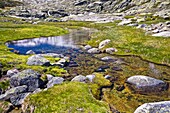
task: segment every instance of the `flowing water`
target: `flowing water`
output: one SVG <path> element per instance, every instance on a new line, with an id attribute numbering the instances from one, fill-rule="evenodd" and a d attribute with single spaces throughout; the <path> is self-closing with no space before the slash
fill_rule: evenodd
<path id="1" fill-rule="evenodd" d="M 103 93 L 103 97 L 105 101 L 106 101 L 111 105 L 116 106 L 116 108 L 121 109 L 125 111 L 131 109 L 132 109 L 132 111 L 136 108 L 141 104 L 145 102 L 151 102 L 155 101 L 168 100 L 170 97 L 170 91 L 164 92 L 163 94 L 151 96 L 134 94 L 123 90 L 127 90 L 124 88 L 126 79 L 131 76 L 136 75 L 144 75 L 153 77 L 168 82 L 170 82 L 170 67 L 159 65 L 146 61 L 142 60 L 138 57 L 132 56 L 119 56 L 104 54 L 91 55 L 84 52 L 80 49 L 80 46 L 85 43 L 84 42 L 89 40 L 90 36 L 94 31 L 95 30 L 87 29 L 84 29 L 80 30 L 75 30 L 71 31 L 71 33 L 66 35 L 53 37 L 44 37 L 32 39 L 28 39 L 16 41 L 8 42 L 7 45 L 8 47 L 18 51 L 22 54 L 26 54 L 27 50 L 32 50 L 38 54 L 39 53 L 56 53 L 63 54 L 67 56 L 71 57 L 71 62 L 69 66 L 64 69 L 67 69 L 70 75 L 75 76 L 80 74 L 85 75 L 91 74 L 95 72 L 101 73 L 104 75 L 108 75 L 112 76 L 112 81 L 110 81 L 114 83 L 114 88 L 110 91 L 106 91 L 106 93 Z M 106 56 L 110 56 L 115 60 L 109 61 L 102 61 L 101 58 Z M 73 64 L 77 64 L 78 65 L 73 65 Z"/>

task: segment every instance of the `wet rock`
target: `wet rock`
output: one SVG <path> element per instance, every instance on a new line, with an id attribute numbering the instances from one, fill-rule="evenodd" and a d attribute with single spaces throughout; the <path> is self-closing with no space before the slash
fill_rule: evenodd
<path id="1" fill-rule="evenodd" d="M 112 78 L 111 77 L 110 75 L 107 75 L 103 78 L 108 79 Z"/>
<path id="2" fill-rule="evenodd" d="M 115 71 L 123 71 L 121 67 L 113 67 L 112 69 Z"/>
<path id="3" fill-rule="evenodd" d="M 107 48 L 106 51 L 106 53 L 110 54 L 114 54 L 112 53 L 119 51 L 115 48 Z"/>
<path id="4" fill-rule="evenodd" d="M 63 83 L 64 79 L 61 77 L 53 77 L 47 84 L 47 88 L 50 88 L 57 84 L 59 84 Z"/>
<path id="5" fill-rule="evenodd" d="M 105 69 L 103 68 L 99 68 L 94 71 L 96 72 L 105 72 Z"/>
<path id="6" fill-rule="evenodd" d="M 90 45 L 87 45 L 83 47 L 85 49 L 83 50 L 88 50 L 92 48 Z"/>
<path id="7" fill-rule="evenodd" d="M 156 33 L 158 34 L 154 34 L 151 36 L 160 37 L 170 37 L 170 31 L 163 31 L 165 32 Z"/>
<path id="8" fill-rule="evenodd" d="M 133 22 L 130 20 L 123 20 L 122 22 L 118 23 L 119 26 L 124 25 L 131 24 Z"/>
<path id="9" fill-rule="evenodd" d="M 27 65 L 31 65 L 29 66 L 34 65 L 45 66 L 49 66 L 50 65 L 50 61 L 40 55 L 34 55 L 30 57 L 29 57 L 27 61 Z"/>
<path id="10" fill-rule="evenodd" d="M 28 91 L 32 92 L 33 91 L 34 91 L 42 85 L 42 80 L 40 79 L 41 75 L 37 72 L 33 70 L 29 69 L 22 71 L 15 75 L 10 78 L 10 85 L 11 87 L 15 87 L 23 85 L 26 85 L 28 87 Z"/>
<path id="11" fill-rule="evenodd" d="M 30 50 L 25 53 L 28 55 L 32 55 L 36 53 L 32 50 Z"/>
<path id="12" fill-rule="evenodd" d="M 77 62 L 71 61 L 68 66 L 71 67 L 78 67 L 79 65 L 78 66 Z"/>
<path id="13" fill-rule="evenodd" d="M 99 43 L 99 49 L 102 49 L 103 48 L 110 43 L 111 40 L 109 39 L 107 39 Z"/>
<path id="14" fill-rule="evenodd" d="M 56 66 L 64 67 L 68 64 L 68 60 L 67 60 L 63 58 L 64 59 L 60 59 L 58 62 L 54 63 L 51 63 L 51 65 Z"/>
<path id="15" fill-rule="evenodd" d="M 101 58 L 102 61 L 106 61 L 107 62 L 112 61 L 116 61 L 116 60 L 109 56 L 108 56 Z"/>
<path id="16" fill-rule="evenodd" d="M 129 78 L 128 78 L 126 82 L 130 88 L 136 92 L 144 94 L 150 93 L 154 92 L 153 93 L 167 90 L 168 86 L 168 84 L 161 80 L 156 79 L 151 77 L 140 75 L 135 75 L 137 76 L 133 76 Z"/>
<path id="17" fill-rule="evenodd" d="M 92 74 L 93 75 L 87 75 L 86 77 L 90 82 L 94 82 L 93 81 L 96 76 Z"/>
<path id="18" fill-rule="evenodd" d="M 170 113 L 170 101 L 163 101 L 161 102 L 147 103 L 144 104 L 137 108 L 134 113 Z"/>
<path id="19" fill-rule="evenodd" d="M 11 69 L 13 70 L 8 70 L 6 76 L 7 77 L 11 77 L 16 74 L 20 72 L 16 69 Z"/>
<path id="20" fill-rule="evenodd" d="M 27 95 L 28 97 L 30 93 L 24 93 L 14 96 L 13 95 L 10 99 L 10 101 L 14 106 L 18 106 L 23 104 L 25 99 L 26 99 Z"/>
<path id="21" fill-rule="evenodd" d="M 49 81 L 55 76 L 48 74 L 46 75 L 47 77 L 48 82 Z"/>
<path id="22" fill-rule="evenodd" d="M 93 49 L 89 49 L 87 52 L 91 54 L 99 54 L 101 51 L 97 48 L 91 48 Z"/>
<path id="23" fill-rule="evenodd" d="M 86 77 L 82 75 L 79 75 L 75 77 L 70 81 L 81 82 L 86 82 L 87 78 Z"/>
<path id="24" fill-rule="evenodd" d="M 0 95 L 0 100 L 7 100 L 12 96 L 13 96 L 17 95 L 21 93 L 25 93 L 27 90 L 27 86 L 25 85 L 21 86 L 20 86 L 12 88 L 6 91 L 5 94 Z"/>

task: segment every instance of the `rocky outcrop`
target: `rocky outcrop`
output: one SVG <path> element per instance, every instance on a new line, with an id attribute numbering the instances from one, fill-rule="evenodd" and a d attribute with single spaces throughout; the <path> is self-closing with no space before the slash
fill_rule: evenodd
<path id="1" fill-rule="evenodd" d="M 134 113 L 169 113 L 170 111 L 170 101 L 164 101 L 160 102 L 148 103 L 146 103 L 137 108 Z"/>
<path id="2" fill-rule="evenodd" d="M 11 87 L 15 87 L 25 85 L 28 87 L 28 91 L 32 92 L 33 91 L 40 87 L 42 84 L 42 80 L 40 79 L 41 75 L 37 72 L 33 70 L 29 69 L 25 70 L 15 75 L 10 78 L 10 85 Z"/>
<path id="3" fill-rule="evenodd" d="M 81 75 L 75 77 L 70 81 L 79 82 L 86 82 L 87 78 L 85 76 Z"/>
<path id="4" fill-rule="evenodd" d="M 129 88 L 138 93 L 145 94 L 152 93 L 156 93 L 167 90 L 168 86 L 169 85 L 165 82 L 161 80 L 156 79 L 151 77 L 140 75 L 135 75 L 137 76 L 133 76 L 127 79 L 126 83 L 128 84 Z"/>

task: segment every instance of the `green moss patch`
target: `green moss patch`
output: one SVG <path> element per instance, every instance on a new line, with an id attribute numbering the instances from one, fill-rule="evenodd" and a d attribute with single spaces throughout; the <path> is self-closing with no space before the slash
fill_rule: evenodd
<path id="1" fill-rule="evenodd" d="M 93 97 L 89 89 L 87 84 L 74 82 L 69 82 L 71 83 L 65 83 L 61 85 L 54 86 L 54 87 L 46 91 L 36 94 L 30 96 L 25 103 L 26 104 L 35 106 L 35 113 L 39 113 L 44 112 L 42 113 L 57 112 L 63 113 L 65 112 L 69 112 L 76 113 L 85 112 L 98 113 L 96 112 L 104 113 L 109 112 L 109 109 L 107 105 L 103 102 L 98 101 L 94 98 Z"/>

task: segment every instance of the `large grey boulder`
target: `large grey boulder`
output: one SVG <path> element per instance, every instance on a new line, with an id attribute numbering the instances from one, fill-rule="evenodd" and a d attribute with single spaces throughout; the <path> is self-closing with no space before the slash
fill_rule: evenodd
<path id="1" fill-rule="evenodd" d="M 18 106 L 23 104 L 25 99 L 26 99 L 27 95 L 28 97 L 30 93 L 24 93 L 14 96 L 13 95 L 10 99 L 10 101 L 14 106 Z"/>
<path id="2" fill-rule="evenodd" d="M 101 51 L 97 48 L 91 48 L 93 49 L 89 49 L 87 52 L 91 54 L 99 54 Z"/>
<path id="3" fill-rule="evenodd" d="M 99 49 L 102 49 L 103 48 L 110 43 L 111 40 L 109 39 L 105 39 L 107 40 L 103 40 L 103 41 L 99 43 Z"/>
<path id="4" fill-rule="evenodd" d="M 12 88 L 6 91 L 5 94 L 0 95 L 0 100 L 8 100 L 11 96 L 15 96 L 21 93 L 25 93 L 27 90 L 27 86 L 25 85 L 21 86 L 20 86 Z"/>
<path id="5" fill-rule="evenodd" d="M 50 61 L 43 57 L 44 56 L 38 55 L 34 55 L 30 57 L 29 57 L 27 61 L 27 65 L 36 65 L 45 66 L 49 66 L 50 65 Z"/>
<path id="6" fill-rule="evenodd" d="M 127 79 L 126 83 L 128 84 L 129 88 L 130 88 L 134 91 L 142 94 L 153 93 L 159 92 L 162 91 L 167 90 L 168 84 L 165 82 L 161 80 L 156 79 L 151 77 L 140 75 L 135 75 L 137 76 L 133 76 Z"/>
<path id="7" fill-rule="evenodd" d="M 57 84 L 59 84 L 63 83 L 64 79 L 61 77 L 53 77 L 47 84 L 47 88 L 50 88 Z"/>
<path id="8" fill-rule="evenodd" d="M 144 104 L 137 108 L 134 113 L 170 113 L 170 101 L 163 101 L 161 102 L 147 103 Z"/>
<path id="9" fill-rule="evenodd" d="M 86 82 L 87 78 L 86 77 L 82 75 L 79 75 L 75 77 L 70 81 L 82 82 Z"/>
<path id="10" fill-rule="evenodd" d="M 40 87 L 42 84 L 42 80 L 40 79 L 41 75 L 37 72 L 33 70 L 29 69 L 25 70 L 15 75 L 10 78 L 10 85 L 11 87 L 15 87 L 23 85 L 26 85 L 28 87 L 28 91 L 33 91 Z"/>
<path id="11" fill-rule="evenodd" d="M 152 35 L 152 36 L 159 37 L 170 37 L 170 31 L 165 31 L 163 32 L 157 33 Z"/>

